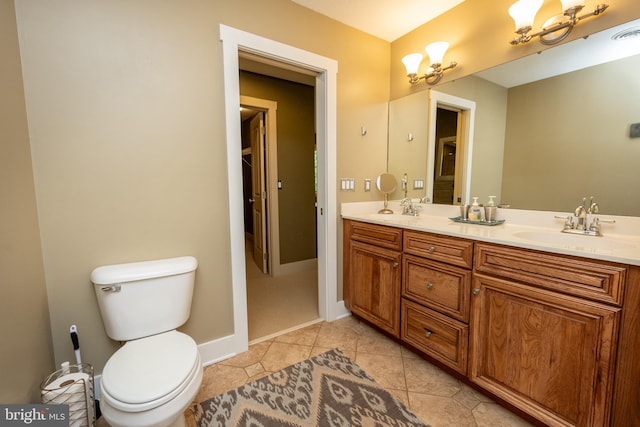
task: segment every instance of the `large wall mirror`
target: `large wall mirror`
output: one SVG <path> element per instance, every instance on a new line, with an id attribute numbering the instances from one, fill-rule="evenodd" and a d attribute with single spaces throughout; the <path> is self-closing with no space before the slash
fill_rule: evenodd
<path id="1" fill-rule="evenodd" d="M 640 138 L 632 136 L 631 125 L 640 121 L 640 37 L 630 37 L 640 33 L 640 19 L 470 76 L 423 90 L 391 102 L 389 106 L 389 142 L 388 171 L 397 176 L 408 175 L 412 197 L 432 196 L 427 186 L 414 188 L 414 180 L 427 179 L 431 173 L 438 180 L 436 167 L 432 166 L 428 175 L 427 165 L 443 165 L 437 158 L 452 154 L 450 135 L 429 136 L 429 91 L 437 91 L 472 101 L 476 104 L 472 155 L 467 165 L 455 164 L 469 173 L 470 187 L 462 198 L 452 200 L 453 205 L 477 195 L 482 203 L 490 195 L 496 195 L 499 203 L 508 204 L 512 208 L 572 212 L 584 197 L 595 196 L 602 214 L 640 216 Z M 435 154 L 431 146 L 445 146 L 449 153 Z M 450 181 L 452 166 L 449 162 L 446 177 Z"/>

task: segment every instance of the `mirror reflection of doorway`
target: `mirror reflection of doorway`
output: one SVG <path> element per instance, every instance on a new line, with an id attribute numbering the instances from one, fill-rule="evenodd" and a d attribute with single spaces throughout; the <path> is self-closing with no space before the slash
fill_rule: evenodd
<path id="1" fill-rule="evenodd" d="M 436 145 L 434 175 L 433 202 L 439 204 L 459 204 L 461 201 L 456 186 L 458 183 L 456 179 L 456 170 L 458 151 L 457 153 L 458 118 L 460 111 L 444 108 L 438 106 L 436 116 Z"/>
<path id="2" fill-rule="evenodd" d="M 315 119 L 314 87 L 297 88 L 301 92 L 295 96 L 296 88 L 292 88 L 293 83 L 262 75 L 241 71 L 241 104 L 243 156 L 243 179 L 244 197 L 248 334 L 250 344 L 319 320 L 316 208 Z M 271 108 L 261 108 L 256 104 L 267 105 L 271 102 Z"/>
<path id="3" fill-rule="evenodd" d="M 426 198 L 438 204 L 468 204 L 470 199 L 473 149 L 474 124 L 476 107 L 475 102 L 433 90 L 429 94 L 429 122 L 428 129 Z M 452 139 L 455 138 L 455 156 L 453 152 Z M 451 154 L 449 161 L 444 159 L 444 154 Z M 454 169 L 452 180 L 450 169 Z"/>

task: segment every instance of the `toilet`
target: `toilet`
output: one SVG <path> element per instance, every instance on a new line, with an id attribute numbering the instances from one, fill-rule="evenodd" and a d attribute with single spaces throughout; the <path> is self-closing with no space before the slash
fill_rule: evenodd
<path id="1" fill-rule="evenodd" d="M 192 403 L 202 382 L 203 369 L 196 342 L 189 336 L 175 329 L 189 320 L 197 261 L 194 257 L 186 256 L 176 258 L 103 266 L 92 270 L 91 277 L 106 333 L 112 340 L 125 342 L 107 361 L 102 372 L 100 388 L 101 392 L 100 407 L 103 416 L 112 427 L 185 427 L 184 411 Z"/>

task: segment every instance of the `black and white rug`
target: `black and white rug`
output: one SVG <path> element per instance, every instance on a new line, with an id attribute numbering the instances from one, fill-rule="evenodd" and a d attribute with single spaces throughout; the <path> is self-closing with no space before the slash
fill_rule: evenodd
<path id="1" fill-rule="evenodd" d="M 366 372 L 338 350 L 334 349 L 291 366 L 265 377 L 200 403 L 196 411 L 196 419 L 199 427 L 212 427 L 249 426 L 253 427 L 282 426 L 311 426 L 344 427 L 352 426 L 373 427 L 429 427 L 392 395 L 376 383 Z"/>

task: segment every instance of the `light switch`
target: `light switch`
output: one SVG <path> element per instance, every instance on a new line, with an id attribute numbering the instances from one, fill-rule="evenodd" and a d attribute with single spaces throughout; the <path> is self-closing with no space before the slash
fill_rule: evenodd
<path id="1" fill-rule="evenodd" d="M 371 191 L 371 179 L 365 179 L 364 182 L 364 191 L 367 192 Z"/>
<path id="2" fill-rule="evenodd" d="M 353 178 L 340 178 L 341 187 L 341 191 L 355 191 L 355 179 Z"/>

